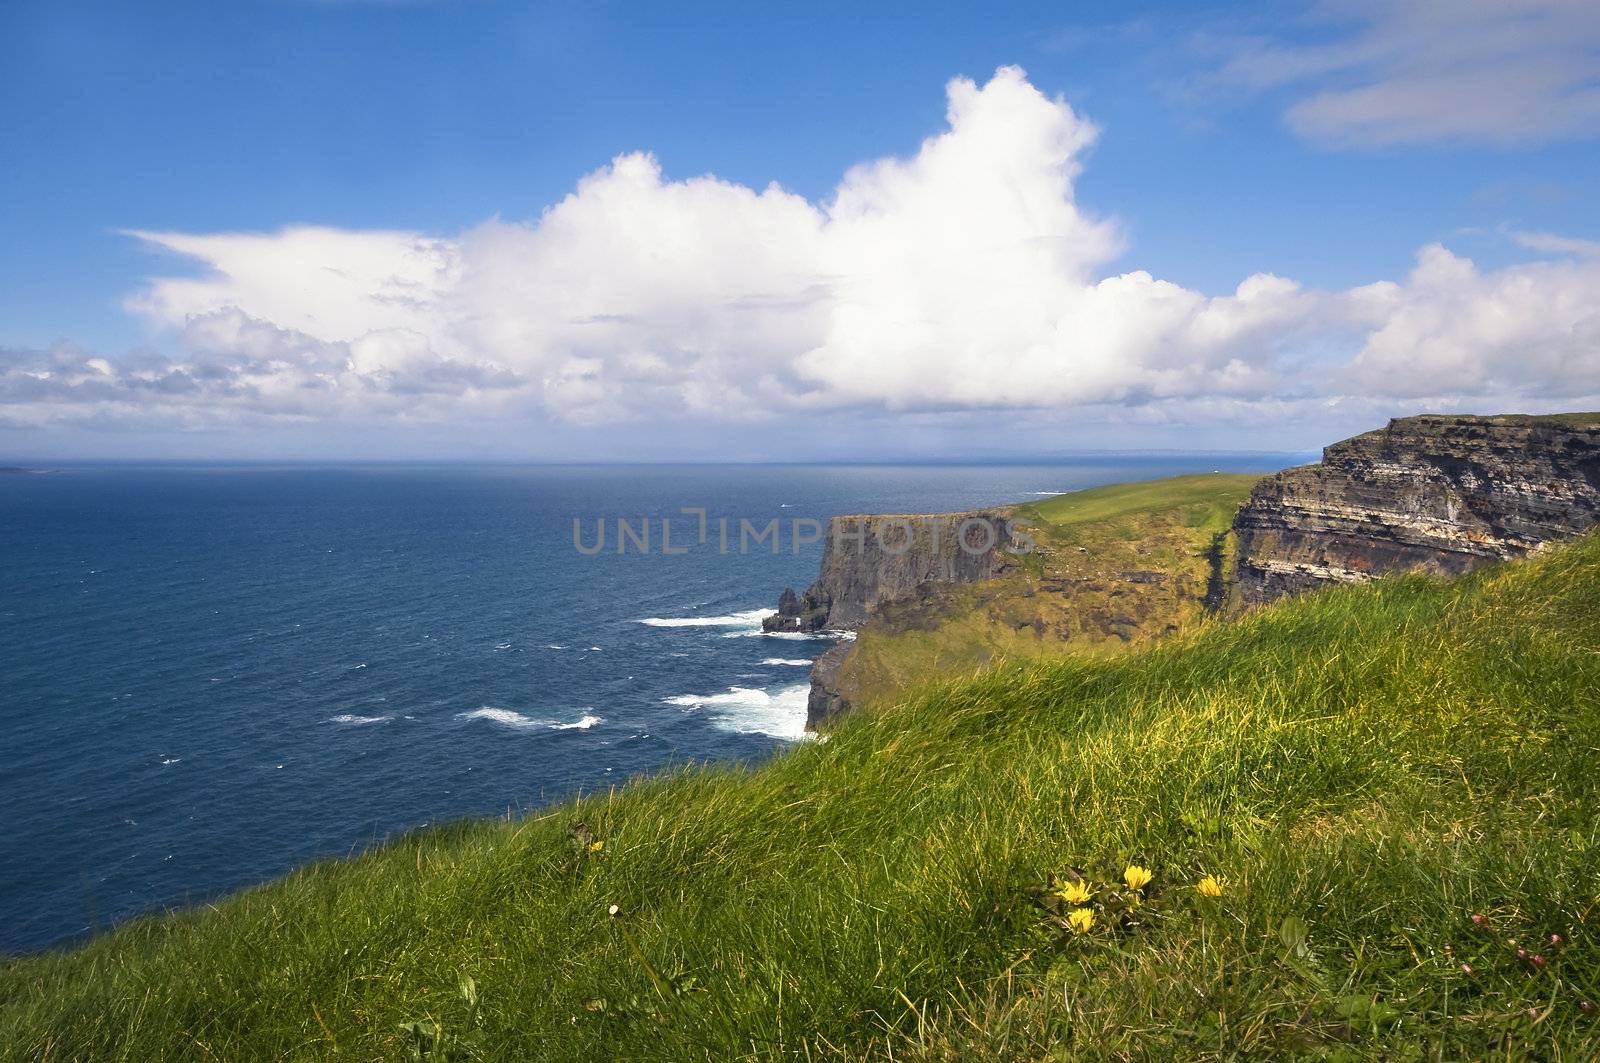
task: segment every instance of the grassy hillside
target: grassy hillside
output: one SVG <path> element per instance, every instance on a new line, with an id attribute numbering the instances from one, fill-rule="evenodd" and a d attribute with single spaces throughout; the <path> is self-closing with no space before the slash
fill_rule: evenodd
<path id="1" fill-rule="evenodd" d="M 929 584 L 914 598 L 882 605 L 857 640 L 834 682 L 851 704 L 862 706 L 897 701 L 930 681 L 970 674 L 1003 657 L 1015 660 L 1118 653 L 1198 621 L 1210 571 L 1208 552 L 1260 476 L 1235 474 L 1203 474 L 1104 486 L 1054 497 L 1021 507 L 1039 548 L 1013 572 L 979 584 Z"/>
<path id="2" fill-rule="evenodd" d="M 832 736 L 759 767 L 686 770 L 520 821 L 434 829 L 350 862 L 324 863 L 207 909 L 134 923 L 70 952 L 12 961 L 0 970 L 0 1057 L 29 1059 L 897 1059 L 1594 1059 L 1600 1056 L 1600 939 L 1600 537 L 1448 584 L 1415 577 L 1312 595 L 1130 655 L 1005 668 L 845 722 Z M 1086 905 L 1055 900 L 1077 870 L 1094 883 Z M 1130 860 L 1154 872 L 1138 895 L 1115 884 Z M 1084 934 L 1066 926 L 1077 906 L 1096 917 Z M 1208 873 L 1227 880 L 1216 898 L 1194 888 Z"/>

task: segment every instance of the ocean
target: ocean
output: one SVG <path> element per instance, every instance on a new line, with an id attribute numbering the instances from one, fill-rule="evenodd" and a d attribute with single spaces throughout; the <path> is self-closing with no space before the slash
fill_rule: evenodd
<path id="1" fill-rule="evenodd" d="M 830 640 L 759 632 L 783 587 L 805 588 L 822 556 L 812 525 L 838 513 L 946 511 L 1027 500 L 1097 484 L 1199 471 L 1272 471 L 1294 456 L 1198 457 L 1099 457 L 1049 465 L 935 466 L 68 465 L 0 477 L 0 797 L 7 837 L 0 849 L 0 951 L 19 954 L 69 942 L 140 913 L 193 903 L 279 875 L 308 860 L 353 853 L 405 830 L 462 817 L 519 814 L 576 792 L 600 790 L 673 763 L 763 758 L 802 738 L 809 663 Z M 741 518 L 768 537 L 739 546 Z M 671 520 L 670 554 L 660 541 L 662 519 Z M 632 533 L 617 552 L 619 517 Z M 721 519 L 729 519 L 728 552 L 721 550 Z"/>

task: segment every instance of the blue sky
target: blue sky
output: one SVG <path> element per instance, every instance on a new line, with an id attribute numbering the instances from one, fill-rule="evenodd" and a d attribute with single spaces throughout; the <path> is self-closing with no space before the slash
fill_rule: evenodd
<path id="1" fill-rule="evenodd" d="M 1102 445 L 1304 447 L 1416 408 L 1565 408 L 1600 391 L 1593 312 L 1600 219 L 1600 17 L 1578 3 L 1419 5 L 1352 2 L 1318 5 L 689 5 L 297 2 L 127 5 L 11 2 L 0 18 L 0 454 L 220 456 L 832 456 L 933 447 L 957 457 L 996 409 L 1014 418 L 1028 442 L 986 442 L 997 454 Z M 355 260 L 410 251 L 373 233 L 410 233 L 447 261 L 425 280 L 434 310 L 394 321 L 298 311 L 291 296 Z M 1031 269 L 1023 260 L 961 274 L 979 227 L 1064 247 L 1027 306 L 1061 306 L 982 350 L 984 318 L 943 316 L 952 300 L 998 315 Z M 540 216 L 620 155 L 651 155 L 660 171 L 637 203 L 598 196 L 561 236 L 560 268 Z M 682 288 L 645 269 L 605 286 L 613 261 L 665 252 L 622 239 L 638 209 L 646 232 L 685 233 L 686 251 L 665 273 L 734 279 Z M 898 159 L 904 173 L 859 194 L 874 224 L 848 232 L 834 212 L 853 166 Z M 960 77 L 987 101 L 943 161 L 918 154 L 953 127 L 949 83 Z M 344 238 L 241 247 L 129 236 L 274 234 L 310 225 Z M 1266 273 L 1298 287 L 1244 325 L 1231 298 L 1246 278 Z M 789 305 L 822 283 L 836 287 L 814 318 L 747 325 L 751 306 Z M 1169 303 L 1166 284 L 1194 303 L 1159 334 L 1130 339 L 1127 323 Z M 904 264 L 851 276 L 865 248 L 928 238 Z M 759 193 L 774 183 L 812 208 L 767 203 L 749 220 L 728 187 Z M 770 438 L 820 423 L 833 443 L 773 450 Z M 709 174 L 724 192 L 673 207 L 671 189 Z M 519 308 L 571 283 L 584 290 L 533 321 Z M 999 387 L 973 377 L 984 361 L 1046 387 Z M 238 263 L 283 250 L 272 277 L 241 282 Z M 1096 284 L 1143 271 L 1159 287 L 1136 297 Z M 738 286 L 743 261 L 772 253 L 761 286 Z M 593 343 L 555 324 L 627 322 Z M 1020 214 L 995 214 L 1023 171 Z M 957 219 L 954 235 L 929 238 L 926 217 Z M 1474 330 L 1460 323 L 1467 305 L 1496 307 Z M 1450 254 L 1416 277 L 1420 253 L 1435 245 Z M 305 403 L 319 389 L 379 398 Z M 911 272 L 947 253 L 951 264 L 921 282 Z M 198 292 L 160 287 L 185 277 L 214 281 Z M 851 365 L 893 363 L 863 384 Z"/>

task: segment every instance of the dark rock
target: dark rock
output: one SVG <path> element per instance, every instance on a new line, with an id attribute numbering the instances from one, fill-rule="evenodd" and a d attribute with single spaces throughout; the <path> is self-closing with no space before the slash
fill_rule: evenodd
<path id="1" fill-rule="evenodd" d="M 816 732 L 850 709 L 850 704 L 837 689 L 837 682 L 840 669 L 853 646 L 850 642 L 840 642 L 813 661 L 810 692 L 808 698 L 806 730 Z"/>
<path id="2" fill-rule="evenodd" d="M 828 602 L 817 598 L 812 588 L 803 596 L 796 596 L 793 588 L 786 588 L 780 597 L 777 613 L 763 619 L 762 626 L 764 632 L 812 632 L 820 630 L 826 626 L 828 611 Z"/>
<path id="3" fill-rule="evenodd" d="M 830 523 L 822 569 L 817 581 L 807 593 L 819 606 L 826 602 L 827 614 L 824 628 L 853 629 L 865 622 L 872 609 L 881 602 L 912 596 L 927 583 L 972 583 L 991 578 L 1008 568 L 1020 544 L 1014 534 L 1010 511 L 983 511 L 955 514 L 851 516 L 835 517 Z"/>
<path id="4" fill-rule="evenodd" d="M 1010 509 L 949 514 L 890 515 L 856 515 L 836 517 L 830 520 L 822 569 L 816 582 L 797 598 L 788 589 L 780 599 L 777 613 L 763 621 L 764 631 L 855 630 L 879 603 L 915 596 L 925 584 L 979 582 L 1007 570 L 1015 553 L 1026 552 L 1032 545 L 1018 536 Z"/>
<path id="5" fill-rule="evenodd" d="M 1260 483 L 1234 520 L 1239 552 L 1235 576 L 1235 605 L 1251 606 L 1311 587 L 1368 580 L 1384 573 L 1417 569 L 1450 576 L 1499 560 L 1525 555 L 1546 543 L 1575 537 L 1600 521 L 1600 415 L 1572 415 L 1559 418 L 1428 416 L 1392 420 L 1388 426 L 1326 447 L 1322 463 L 1287 470 Z"/>
<path id="6" fill-rule="evenodd" d="M 1009 570 L 1014 556 L 1033 548 L 1009 509 L 949 514 L 837 516 L 830 521 L 821 571 L 816 582 L 798 597 L 790 587 L 780 596 L 777 612 L 763 620 L 764 632 L 854 631 L 882 605 L 923 606 L 931 613 L 938 603 L 935 585 L 980 582 Z M 819 657 L 813 666 L 807 727 L 813 731 L 848 708 L 849 702 L 834 687 L 840 668 L 852 646 L 842 642 Z"/>

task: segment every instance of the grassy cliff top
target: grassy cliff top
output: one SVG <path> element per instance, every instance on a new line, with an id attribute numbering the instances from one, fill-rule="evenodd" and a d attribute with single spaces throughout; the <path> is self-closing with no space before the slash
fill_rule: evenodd
<path id="1" fill-rule="evenodd" d="M 1569 412 L 1537 415 L 1512 413 L 1491 415 L 1463 414 L 1422 414 L 1404 418 L 1396 418 L 1392 423 L 1469 420 L 1508 426 L 1537 425 L 1554 425 L 1577 428 L 1600 427 L 1600 412 Z"/>
<path id="2" fill-rule="evenodd" d="M 1116 484 L 1060 495 L 1022 507 L 1025 511 L 1050 524 L 1060 526 L 1103 521 L 1140 514 L 1182 509 L 1193 518 L 1195 527 L 1204 525 L 1218 530 L 1227 527 L 1236 509 L 1248 496 L 1250 488 L 1261 479 L 1260 475 L 1212 473 Z"/>
<path id="3" fill-rule="evenodd" d="M 965 1059 L 1597 1059 L 1600 1026 L 1582 1004 L 1600 997 L 1600 537 L 1593 538 L 1449 583 L 1413 576 L 1304 596 L 1133 655 L 1004 668 L 844 722 L 831 736 L 758 767 L 690 768 L 512 822 L 478 822 L 425 831 L 353 860 L 324 863 L 205 908 L 132 923 L 70 951 L 11 961 L 0 968 L 0 1057 L 24 1059 Z M 1137 894 L 1117 881 L 1130 861 L 1154 874 Z M 1059 900 L 1078 872 L 1090 879 L 1084 903 Z M 1225 879 L 1214 898 L 1197 889 L 1208 874 Z M 1078 907 L 1094 918 L 1081 934 L 1070 927 Z"/>

